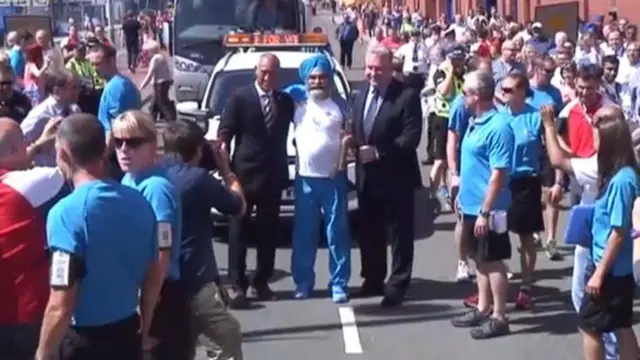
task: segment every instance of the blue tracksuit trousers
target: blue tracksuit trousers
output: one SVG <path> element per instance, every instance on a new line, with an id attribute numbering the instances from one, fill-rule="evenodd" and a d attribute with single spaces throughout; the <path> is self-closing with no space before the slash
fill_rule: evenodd
<path id="1" fill-rule="evenodd" d="M 330 281 L 329 285 L 333 292 L 341 292 L 346 293 L 350 275 L 350 237 L 348 223 L 347 181 L 345 173 L 341 173 L 332 178 L 317 178 L 297 176 L 295 180 L 295 211 L 293 235 L 292 268 L 293 278 L 296 288 L 308 291 L 313 290 L 315 283 L 315 274 L 314 269 L 317 249 L 319 241 L 319 232 L 322 216 L 324 220 L 324 230 L 326 234 L 329 252 L 329 263 Z"/>

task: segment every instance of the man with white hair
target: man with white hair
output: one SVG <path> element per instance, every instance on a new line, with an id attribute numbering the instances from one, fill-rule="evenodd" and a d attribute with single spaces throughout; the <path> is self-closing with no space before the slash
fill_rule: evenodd
<path id="1" fill-rule="evenodd" d="M 555 58 L 556 54 L 557 56 L 558 50 L 562 48 L 564 43 L 568 40 L 568 36 L 565 32 L 561 31 L 560 31 L 555 34 L 553 48 L 549 51 L 549 55 L 554 56 Z"/>
<path id="2" fill-rule="evenodd" d="M 330 288 L 332 299 L 336 304 L 348 301 L 347 290 L 350 273 L 350 244 L 349 227 L 347 221 L 347 181 L 343 165 L 345 160 L 340 158 L 344 155 L 341 139 L 345 118 L 339 106 L 331 98 L 331 87 L 333 76 L 333 68 L 329 59 L 324 55 L 316 55 L 304 60 L 299 69 L 301 80 L 305 82 L 308 96 L 306 102 L 297 108 L 294 117 L 295 134 L 297 155 L 297 173 L 295 181 L 295 213 L 293 234 L 292 273 L 296 288 L 293 296 L 298 299 L 307 298 L 315 285 L 314 270 L 315 256 L 318 244 L 317 231 L 321 222 L 320 213 L 324 218 L 323 224 L 330 253 Z"/>
<path id="3" fill-rule="evenodd" d="M 514 142 L 514 134 L 509 124 L 510 116 L 496 111 L 494 104 L 495 81 L 490 73 L 474 71 L 466 76 L 463 91 L 465 105 L 474 115 L 463 139 L 460 152 L 460 183 L 458 199 L 459 212 L 462 217 L 462 226 L 470 255 L 474 257 L 477 269 L 478 301 L 477 306 L 466 313 L 452 319 L 452 324 L 456 327 L 472 328 L 471 335 L 474 339 L 484 339 L 509 334 L 509 325 L 506 316 L 506 304 L 508 281 L 504 261 L 511 258 L 511 245 L 508 232 L 507 213 L 511 205 L 511 192 L 509 186 L 509 179 L 513 162 Z"/>
<path id="4" fill-rule="evenodd" d="M 414 190 L 422 185 L 416 150 L 421 138 L 422 126 L 419 94 L 413 89 L 392 78 L 392 53 L 384 47 L 376 47 L 365 56 L 365 75 L 369 82 L 354 99 L 353 123 L 352 130 L 356 151 L 356 178 L 359 206 L 367 226 L 363 228 L 363 240 L 360 244 L 363 283 L 358 294 L 363 297 L 384 295 L 380 306 L 389 308 L 401 305 L 410 284 L 414 252 L 414 221 L 413 206 Z M 392 249 L 392 271 L 385 284 L 387 272 L 387 260 L 386 249 L 389 242 Z"/>

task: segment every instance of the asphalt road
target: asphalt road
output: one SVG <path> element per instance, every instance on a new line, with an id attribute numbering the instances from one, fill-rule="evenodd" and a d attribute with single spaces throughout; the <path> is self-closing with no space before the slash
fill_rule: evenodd
<path id="1" fill-rule="evenodd" d="M 451 317 L 464 311 L 460 300 L 474 291 L 473 284 L 455 284 L 453 280 L 457 266 L 452 234 L 455 218 L 453 214 L 443 214 L 434 219 L 430 212 L 425 192 L 420 190 L 416 195 L 416 246 L 413 279 L 408 301 L 400 308 L 390 311 L 382 311 L 378 305 L 380 298 L 353 300 L 348 304 L 339 306 L 332 303 L 326 292 L 328 257 L 326 249 L 319 250 L 316 269 L 318 289 L 317 296 L 304 301 L 290 299 L 293 285 L 290 273 L 290 248 L 279 248 L 276 258 L 276 274 L 271 285 L 282 299 L 272 302 L 254 303 L 253 309 L 235 312 L 243 327 L 245 359 L 314 360 L 338 359 L 397 360 L 422 359 L 447 360 L 469 359 L 482 360 L 547 360 L 582 360 L 581 340 L 576 330 L 574 316 L 570 306 L 569 291 L 572 262 L 571 250 L 563 248 L 564 260 L 550 263 L 540 251 L 536 276 L 537 282 L 533 288 L 535 307 L 532 311 L 509 312 L 512 335 L 490 340 L 478 341 L 471 339 L 467 330 L 453 328 L 450 324 Z M 354 53 L 355 67 L 347 73 L 351 81 L 363 80 L 364 45 L 357 45 Z M 359 252 L 355 247 L 352 251 L 352 277 L 350 285 L 356 287 L 361 284 Z M 215 250 L 222 272 L 226 272 L 227 250 L 226 244 L 216 243 Z M 333 35 L 334 28 L 327 13 L 320 13 L 314 20 L 316 26 L 321 26 Z M 513 283 L 517 284 L 519 269 L 517 239 L 513 237 L 514 250 L 510 266 L 515 275 Z M 255 251 L 250 249 L 248 257 L 249 269 L 255 267 Z M 422 170 L 424 185 L 428 182 L 428 170 L 425 166 Z M 567 219 L 564 212 L 560 219 L 561 234 Z M 424 144 L 419 147 L 419 156 L 424 159 Z M 197 360 L 207 359 L 201 351 Z M 339 47 L 333 42 L 333 48 L 337 55 Z M 513 296 L 516 289 L 515 285 L 510 289 Z"/>

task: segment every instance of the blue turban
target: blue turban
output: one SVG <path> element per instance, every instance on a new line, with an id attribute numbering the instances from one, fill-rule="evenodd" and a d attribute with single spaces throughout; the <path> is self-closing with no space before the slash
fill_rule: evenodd
<path id="1" fill-rule="evenodd" d="M 305 86 L 301 84 L 292 84 L 283 89 L 283 91 L 289 95 L 294 101 L 294 102 L 298 103 L 306 101 L 307 96 Z"/>
<path id="2" fill-rule="evenodd" d="M 328 75 L 328 77 L 332 79 L 334 70 L 330 60 L 326 55 L 322 54 L 318 54 L 310 57 L 306 59 L 301 63 L 299 71 L 299 75 L 301 80 L 306 83 L 307 79 L 314 70 L 320 70 L 324 74 Z"/>

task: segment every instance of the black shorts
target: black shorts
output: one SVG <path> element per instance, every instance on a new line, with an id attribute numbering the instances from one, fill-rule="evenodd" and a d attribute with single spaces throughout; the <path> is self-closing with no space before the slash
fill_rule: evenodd
<path id="1" fill-rule="evenodd" d="M 429 145 L 428 150 L 430 157 L 436 160 L 446 160 L 446 144 L 448 133 L 448 118 L 438 116 L 433 113 L 429 115 L 429 127 L 428 131 L 429 137 Z"/>
<path id="2" fill-rule="evenodd" d="M 462 220 L 465 241 L 467 241 L 467 248 L 474 259 L 481 262 L 492 262 L 505 260 L 511 258 L 511 245 L 508 232 L 499 234 L 490 230 L 486 238 L 478 239 L 474 234 L 474 227 L 477 217 L 478 216 L 463 215 Z"/>
<path id="3" fill-rule="evenodd" d="M 633 308 L 634 292 L 636 285 L 633 274 L 622 276 L 607 275 L 604 277 L 599 296 L 595 298 L 590 295 L 585 293 L 578 313 L 578 325 L 582 330 L 600 333 L 612 332 L 618 329 L 631 328 L 633 323 Z M 586 283 L 589 279 L 593 273 L 593 270 L 587 272 Z"/>
<path id="4" fill-rule="evenodd" d="M 140 333 L 140 323 L 137 313 L 122 320 L 106 325 L 91 327 L 72 327 L 68 329 L 60 345 L 58 353 L 53 355 L 53 359 L 58 360 L 141 360 L 143 355 L 142 352 L 142 341 Z"/>
<path id="5" fill-rule="evenodd" d="M 531 234 L 544 231 L 544 224 L 542 211 L 543 209 L 541 200 L 542 194 L 540 177 L 535 176 L 511 179 L 510 187 L 512 199 L 512 204 L 508 214 L 508 218 L 509 230 L 518 234 Z"/>
<path id="6" fill-rule="evenodd" d="M 166 280 L 163 285 L 160 296 L 160 300 L 156 308 L 150 332 L 151 336 L 159 341 L 158 345 L 153 348 L 153 360 L 176 360 L 189 358 L 192 353 L 191 344 L 191 314 L 188 296 L 182 282 Z"/>

